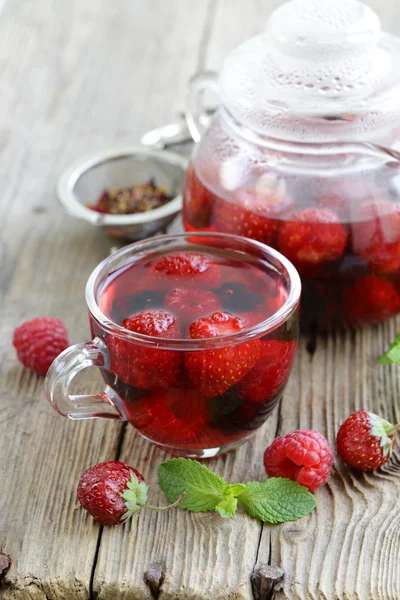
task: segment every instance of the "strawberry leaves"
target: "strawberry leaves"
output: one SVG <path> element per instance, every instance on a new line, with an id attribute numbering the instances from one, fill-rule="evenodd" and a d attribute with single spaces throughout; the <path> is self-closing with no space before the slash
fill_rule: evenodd
<path id="1" fill-rule="evenodd" d="M 180 505 L 184 509 L 196 512 L 215 511 L 225 518 L 234 517 L 239 503 L 250 516 L 271 523 L 279 523 L 296 520 L 304 516 L 313 510 L 316 504 L 314 496 L 304 487 L 290 480 L 282 478 L 271 478 L 264 482 L 251 482 L 244 484 L 229 484 L 222 478 L 197 461 L 181 458 L 168 460 L 160 465 L 157 472 L 159 485 L 169 501 L 173 502 L 177 500 L 181 494 L 186 493 Z"/>

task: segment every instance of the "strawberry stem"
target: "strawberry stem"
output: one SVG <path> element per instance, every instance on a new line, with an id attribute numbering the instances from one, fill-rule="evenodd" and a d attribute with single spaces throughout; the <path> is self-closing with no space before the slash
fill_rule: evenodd
<path id="1" fill-rule="evenodd" d="M 398 431 L 400 431 L 400 424 L 396 425 L 393 425 L 391 428 L 387 429 L 387 435 L 392 435 L 394 433 Z"/>
<path id="2" fill-rule="evenodd" d="M 173 503 L 172 504 L 165 507 L 158 507 L 146 504 L 142 504 L 141 507 L 157 511 L 168 511 L 178 506 L 183 500 L 185 496 L 185 492 L 183 492 L 177 500 Z"/>

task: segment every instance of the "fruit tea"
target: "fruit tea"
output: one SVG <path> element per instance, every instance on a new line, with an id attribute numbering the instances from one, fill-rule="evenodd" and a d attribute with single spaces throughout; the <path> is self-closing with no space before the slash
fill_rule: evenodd
<path id="1" fill-rule="evenodd" d="M 173 249 L 139 256 L 107 276 L 97 291 L 97 302 L 104 316 L 124 329 L 121 337 L 105 331 L 91 315 L 92 335 L 103 339 L 110 352 L 110 369 L 102 372 L 106 381 L 120 396 L 125 416 L 142 435 L 152 442 L 188 456 L 211 456 L 236 446 L 263 424 L 280 398 L 292 367 L 297 345 L 297 310 L 279 321 L 275 329 L 264 335 L 261 323 L 276 313 L 286 302 L 288 295 L 287 277 L 274 266 L 257 257 L 207 244 L 205 237 L 204 244 L 176 245 Z M 130 331 L 134 340 L 123 337 Z M 259 325 L 259 333 L 250 331 Z"/>
<path id="2" fill-rule="evenodd" d="M 252 174 L 244 184 L 230 191 L 222 189 L 216 165 L 209 165 L 204 170 L 208 183 L 196 173 L 192 164 L 187 173 L 184 190 L 184 222 L 187 231 L 222 232 L 248 237 L 276 248 L 292 262 L 301 275 L 303 286 L 301 321 L 303 327 L 316 326 L 322 329 L 345 326 L 363 326 L 383 320 L 400 312 L 400 203 L 385 198 L 379 191 L 372 175 L 342 178 L 337 181 L 321 181 L 316 186 L 314 177 L 308 188 L 305 179 L 290 186 L 290 182 L 265 172 L 265 165 L 258 170 L 254 166 Z M 227 189 L 235 186 L 228 182 Z"/>

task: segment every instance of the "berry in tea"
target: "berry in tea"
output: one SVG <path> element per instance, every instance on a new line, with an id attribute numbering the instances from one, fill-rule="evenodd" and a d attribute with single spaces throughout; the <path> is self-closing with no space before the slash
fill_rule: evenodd
<path id="1" fill-rule="evenodd" d="M 106 379 L 119 393 L 128 419 L 143 436 L 155 443 L 180 450 L 185 454 L 200 455 L 203 450 L 227 447 L 247 437 L 266 420 L 282 393 L 292 366 L 297 346 L 296 315 L 267 336 L 236 340 L 238 335 L 272 316 L 284 305 L 288 294 L 283 277 L 274 267 L 258 259 L 240 253 L 207 246 L 197 246 L 192 250 L 176 248 L 167 253 L 141 257 L 108 276 L 99 293 L 99 306 L 107 317 L 128 331 L 145 336 L 131 341 L 113 334 L 104 338 L 110 352 L 110 373 L 105 372 Z M 93 335 L 102 334 L 92 318 Z M 179 339 L 194 342 L 183 349 Z"/>

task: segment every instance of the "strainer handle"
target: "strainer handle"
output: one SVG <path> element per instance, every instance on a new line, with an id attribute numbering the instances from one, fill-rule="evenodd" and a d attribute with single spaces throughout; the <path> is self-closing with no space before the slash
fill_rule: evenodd
<path id="1" fill-rule="evenodd" d="M 195 143 L 199 142 L 203 134 L 208 123 L 209 116 L 204 106 L 202 97 L 205 91 L 213 91 L 219 96 L 218 72 L 212 71 L 204 71 L 193 76 L 189 82 L 187 101 L 187 108 L 185 112 L 185 117 L 188 128 Z"/>

